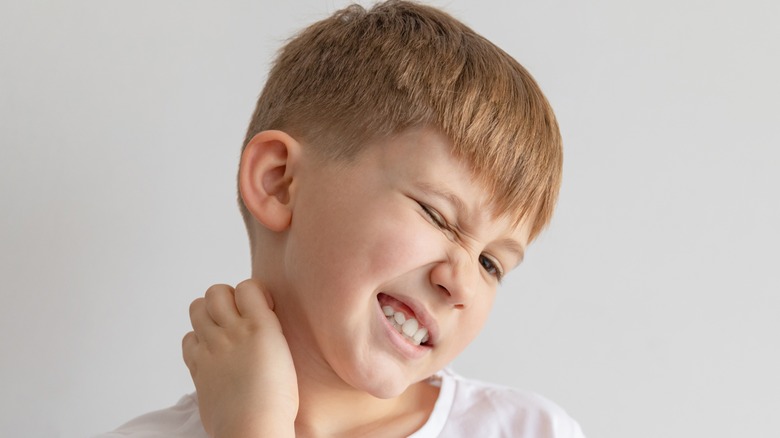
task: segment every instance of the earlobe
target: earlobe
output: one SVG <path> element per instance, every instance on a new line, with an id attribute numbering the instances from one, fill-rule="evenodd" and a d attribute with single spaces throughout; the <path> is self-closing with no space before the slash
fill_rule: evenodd
<path id="1" fill-rule="evenodd" d="M 239 171 L 239 189 L 245 205 L 254 218 L 271 231 L 279 232 L 285 230 L 289 227 L 292 216 L 292 195 L 291 190 L 294 178 L 295 167 L 300 151 L 300 144 L 285 132 L 274 130 L 259 132 L 249 141 L 242 154 Z"/>

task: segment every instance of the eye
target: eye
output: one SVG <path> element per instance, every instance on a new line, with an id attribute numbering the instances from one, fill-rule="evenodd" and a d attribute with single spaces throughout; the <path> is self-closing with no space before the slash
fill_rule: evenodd
<path id="1" fill-rule="evenodd" d="M 418 202 L 418 203 L 424 212 L 435 225 L 440 228 L 444 229 L 448 229 L 448 225 L 442 216 L 434 209 L 424 204 Z"/>
<path id="2" fill-rule="evenodd" d="M 479 262 L 483 269 L 499 281 L 502 279 L 504 274 L 497 262 L 490 257 L 483 254 L 479 256 Z"/>

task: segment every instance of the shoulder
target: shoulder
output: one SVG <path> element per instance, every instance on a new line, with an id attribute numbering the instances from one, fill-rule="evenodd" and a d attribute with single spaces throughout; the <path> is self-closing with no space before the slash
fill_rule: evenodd
<path id="1" fill-rule="evenodd" d="M 555 403 L 535 393 L 465 378 L 446 369 L 442 374 L 443 383 L 450 378 L 454 389 L 451 409 L 447 424 L 461 430 L 468 429 L 483 436 L 498 437 L 508 436 L 530 438 L 584 438 L 580 425 Z"/>
<path id="2" fill-rule="evenodd" d="M 99 435 L 93 438 L 125 438 L 129 437 L 136 438 L 185 438 L 208 438 L 202 426 L 199 416 L 197 401 L 194 393 L 183 397 L 174 405 L 168 408 L 148 413 L 127 422 L 112 432 Z"/>

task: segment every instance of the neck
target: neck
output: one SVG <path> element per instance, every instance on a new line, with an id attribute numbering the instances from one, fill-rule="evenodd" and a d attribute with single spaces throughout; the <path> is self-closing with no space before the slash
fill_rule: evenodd
<path id="1" fill-rule="evenodd" d="M 311 348 L 306 340 L 297 338 L 303 334 L 299 331 L 289 330 L 286 334 L 295 366 L 298 383 L 299 407 L 295 423 L 296 436 L 312 438 L 339 436 L 357 436 L 390 437 L 407 436 L 422 427 L 429 418 L 438 395 L 438 388 L 425 381 L 410 385 L 406 390 L 396 397 L 381 399 L 359 388 L 353 387 L 336 374 L 329 364 Z"/>
<path id="2" fill-rule="evenodd" d="M 348 436 L 407 436 L 421 427 L 429 417 L 438 394 L 438 389 L 424 381 L 410 386 L 398 397 L 387 399 L 380 399 L 348 385 L 328 368 L 317 368 L 303 364 L 313 364 L 312 358 L 293 353 L 298 378 L 299 398 L 299 408 L 295 424 L 296 436 L 303 437 Z"/>

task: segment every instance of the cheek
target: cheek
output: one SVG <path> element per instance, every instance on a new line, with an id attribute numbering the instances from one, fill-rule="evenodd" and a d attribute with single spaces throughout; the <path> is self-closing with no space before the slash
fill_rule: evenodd
<path id="1" fill-rule="evenodd" d="M 485 297 L 485 300 L 478 302 L 474 302 L 470 313 L 463 315 L 458 324 L 458 336 L 455 342 L 454 355 L 458 355 L 463 350 L 471 343 L 482 330 L 489 317 L 494 299 L 494 295 L 490 295 L 489 297 Z"/>
<path id="2" fill-rule="evenodd" d="M 305 280 L 306 286 L 329 287 L 347 289 L 364 286 L 376 287 L 378 282 L 384 282 L 437 260 L 435 255 L 438 248 L 442 248 L 441 241 L 443 235 L 428 224 L 413 209 L 386 203 L 373 205 L 366 203 L 360 211 L 351 211 L 346 208 L 336 208 L 296 224 L 296 233 L 290 236 L 286 253 L 288 258 L 286 266 L 294 269 L 286 274 L 297 283 Z"/>
<path id="3" fill-rule="evenodd" d="M 392 277 L 425 267 L 443 258 L 442 234 L 423 221 L 415 211 L 409 211 L 377 218 L 372 234 L 369 240 L 371 246 L 366 248 L 366 271 Z"/>

